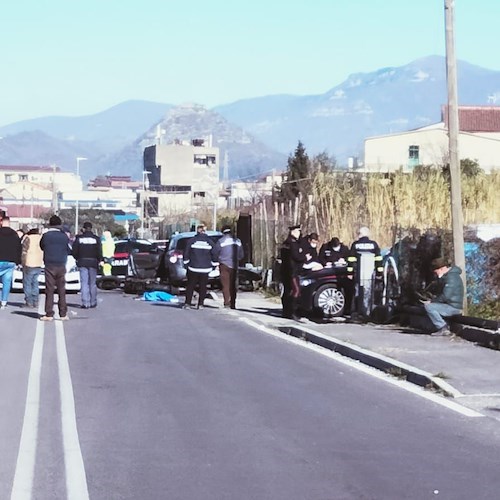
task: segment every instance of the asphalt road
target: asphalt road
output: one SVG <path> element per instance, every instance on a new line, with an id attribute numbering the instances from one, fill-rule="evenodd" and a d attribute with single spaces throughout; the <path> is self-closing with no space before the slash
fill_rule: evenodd
<path id="1" fill-rule="evenodd" d="M 500 493 L 500 428 L 497 420 L 468 417 L 358 370 L 352 366 L 255 329 L 227 311 L 209 308 L 197 311 L 142 302 L 114 291 L 100 293 L 98 309 L 79 310 L 79 295 L 70 296 L 70 322 L 41 323 L 32 313 L 13 305 L 0 314 L 0 392 L 0 436 L 3 454 L 0 463 L 0 498 L 29 499 L 214 499 L 327 500 L 356 499 L 497 499 Z M 22 295 L 10 295 L 13 302 L 21 303 Z"/>

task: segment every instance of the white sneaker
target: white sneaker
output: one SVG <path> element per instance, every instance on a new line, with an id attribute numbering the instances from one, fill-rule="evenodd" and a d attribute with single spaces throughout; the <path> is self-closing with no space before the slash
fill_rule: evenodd
<path id="1" fill-rule="evenodd" d="M 1 310 L 3 310 L 7 308 L 7 303 L 5 302 L 1 302 L 0 307 Z"/>

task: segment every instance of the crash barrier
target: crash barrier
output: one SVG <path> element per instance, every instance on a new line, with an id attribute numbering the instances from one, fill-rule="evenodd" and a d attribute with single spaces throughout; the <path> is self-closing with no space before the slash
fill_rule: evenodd
<path id="1" fill-rule="evenodd" d="M 455 334 L 466 340 L 491 349 L 500 350 L 500 321 L 496 320 L 488 320 L 480 318 L 458 315 L 446 319 L 450 326 L 450 330 Z M 400 325 L 431 332 L 433 330 L 433 326 L 424 309 L 422 306 L 415 306 L 407 305 L 397 307 L 397 312 Z"/>

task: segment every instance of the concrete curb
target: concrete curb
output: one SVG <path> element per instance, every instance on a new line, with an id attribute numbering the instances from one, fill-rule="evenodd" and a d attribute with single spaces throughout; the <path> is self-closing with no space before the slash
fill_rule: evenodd
<path id="1" fill-rule="evenodd" d="M 351 343 L 349 343 L 296 324 L 290 325 L 269 325 L 252 318 L 251 321 L 264 328 L 276 331 L 301 339 L 355 360 L 372 367 L 421 387 L 437 391 L 448 397 L 455 398 L 461 397 L 462 393 L 442 379 L 422 370 L 407 364 L 363 348 Z"/>

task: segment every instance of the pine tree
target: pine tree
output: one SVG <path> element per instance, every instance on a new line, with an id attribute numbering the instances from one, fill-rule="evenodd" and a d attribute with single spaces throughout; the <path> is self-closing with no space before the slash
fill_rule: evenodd
<path id="1" fill-rule="evenodd" d="M 287 166 L 286 180 L 283 184 L 282 189 L 282 194 L 285 199 L 292 199 L 297 197 L 300 192 L 305 193 L 309 190 L 310 185 L 309 181 L 310 173 L 310 161 L 305 148 L 301 141 L 299 141 L 293 156 L 289 156 Z"/>

